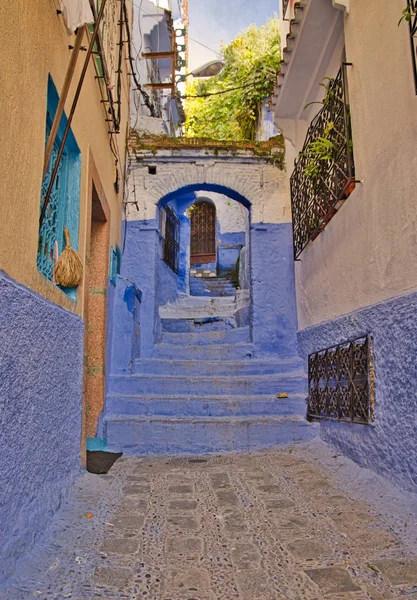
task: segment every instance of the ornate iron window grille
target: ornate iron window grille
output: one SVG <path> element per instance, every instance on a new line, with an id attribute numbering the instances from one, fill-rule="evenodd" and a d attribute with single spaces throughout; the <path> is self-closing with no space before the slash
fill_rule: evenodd
<path id="1" fill-rule="evenodd" d="M 179 220 L 172 209 L 168 206 L 164 207 L 162 216 L 163 222 L 163 227 L 164 231 L 162 231 L 163 239 L 162 250 L 164 263 L 165 262 L 177 275 L 179 271 L 179 248 L 180 250 L 179 240 L 180 224 Z"/>
<path id="2" fill-rule="evenodd" d="M 38 269 L 48 280 L 53 281 L 53 272 L 55 260 L 65 247 L 64 226 L 71 232 L 71 246 L 78 250 L 79 215 L 80 207 L 80 183 L 81 161 L 80 151 L 70 128 L 69 133 L 53 186 L 48 206 L 39 232 L 38 241 L 37 264 Z M 40 212 L 42 208 L 45 195 L 48 188 L 53 168 L 56 161 L 59 146 L 66 123 L 66 116 L 64 115 L 61 120 L 48 168 L 42 183 L 40 199 Z M 54 115 L 59 101 L 59 97 L 51 77 L 49 77 L 48 82 L 46 123 L 45 134 L 45 146 L 49 137 Z M 76 289 L 63 288 L 64 293 L 72 300 L 76 300 Z"/>
<path id="3" fill-rule="evenodd" d="M 52 282 L 53 276 L 53 268 L 56 257 L 55 247 L 58 242 L 58 238 L 63 229 L 61 212 L 62 194 L 60 187 L 62 172 L 65 168 L 65 155 L 63 155 L 54 183 L 48 207 L 41 227 L 39 232 L 37 260 L 37 266 L 40 272 L 48 279 Z M 42 208 L 43 200 L 49 185 L 52 169 L 55 163 L 58 152 L 58 144 L 54 143 L 49 167 L 42 184 L 41 193 L 41 201 L 40 208 Z M 49 135 L 51 123 L 48 118 L 46 140 Z"/>
<path id="4" fill-rule="evenodd" d="M 373 421 L 374 393 L 374 375 L 372 351 L 372 339 L 369 335 L 313 353 L 308 357 L 308 400 L 307 417 L 309 421 L 316 419 L 346 421 L 354 423 L 369 424 Z"/>
<path id="5" fill-rule="evenodd" d="M 347 90 L 346 67 L 350 63 L 344 63 L 335 79 L 330 83 L 322 108 L 310 124 L 302 151 L 295 163 L 295 167 L 290 180 L 293 226 L 294 255 L 296 260 L 310 242 L 317 237 L 353 190 L 356 182 L 352 146 L 352 140 Z M 328 142 L 330 157 L 314 153 L 314 143 L 320 143 L 324 140 Z"/>
<path id="6" fill-rule="evenodd" d="M 417 0 L 407 0 L 407 6 L 409 7 L 411 18 L 409 22 L 410 39 L 413 69 L 415 89 L 417 95 L 417 34 Z"/>

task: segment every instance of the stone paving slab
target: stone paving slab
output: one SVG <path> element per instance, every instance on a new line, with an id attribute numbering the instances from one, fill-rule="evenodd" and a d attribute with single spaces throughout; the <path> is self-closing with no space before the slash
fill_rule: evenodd
<path id="1" fill-rule="evenodd" d="M 410 495 L 403 496 L 387 483 L 337 455 L 321 443 L 313 442 L 266 454 L 186 458 L 124 458 L 116 462 L 109 475 L 83 475 L 66 506 L 58 513 L 45 537 L 17 568 L 16 575 L 0 593 L 0 600 L 57 599 L 87 600 L 97 599 L 120 600 L 375 600 L 394 599 L 417 600 L 417 500 Z"/>

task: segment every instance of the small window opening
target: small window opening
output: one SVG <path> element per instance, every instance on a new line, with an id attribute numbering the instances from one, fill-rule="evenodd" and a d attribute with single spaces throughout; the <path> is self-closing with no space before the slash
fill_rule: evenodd
<path id="1" fill-rule="evenodd" d="M 156 175 L 157 173 L 157 167 L 155 166 L 148 166 L 148 173 L 151 175 Z"/>

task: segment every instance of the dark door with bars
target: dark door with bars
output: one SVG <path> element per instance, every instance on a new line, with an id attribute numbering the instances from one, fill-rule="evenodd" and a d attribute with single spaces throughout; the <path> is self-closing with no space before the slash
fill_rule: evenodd
<path id="1" fill-rule="evenodd" d="M 191 211 L 191 240 L 190 261 L 191 265 L 216 262 L 216 208 L 211 202 L 205 201 L 201 201 L 194 204 Z"/>

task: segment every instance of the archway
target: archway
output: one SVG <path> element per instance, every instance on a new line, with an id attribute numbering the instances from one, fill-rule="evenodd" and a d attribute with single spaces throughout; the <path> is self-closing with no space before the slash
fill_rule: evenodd
<path id="1" fill-rule="evenodd" d="M 122 265 L 122 276 L 137 285 L 142 292 L 140 310 L 140 344 L 134 348 L 134 356 L 152 357 L 168 334 L 175 332 L 168 320 L 179 317 L 189 320 L 182 308 L 187 304 L 195 309 L 195 318 L 202 307 L 209 307 L 212 300 L 227 311 L 235 306 L 236 329 L 249 329 L 249 338 L 259 352 L 291 355 L 295 342 L 296 323 L 294 295 L 294 268 L 292 249 L 291 213 L 287 191 L 284 187 L 284 172 L 272 163 L 258 157 L 216 154 L 211 148 L 193 157 L 190 149 L 174 149 L 146 155 L 131 165 L 129 200 L 126 207 L 127 219 L 125 249 Z M 216 245 L 217 269 L 201 268 L 190 265 L 190 245 L 191 225 L 188 210 L 197 200 L 212 200 L 216 207 Z M 178 269 L 174 270 L 162 259 L 166 233 L 161 226 L 163 212 L 166 207 L 174 213 L 179 222 Z M 208 315 L 206 310 L 197 324 L 193 323 L 183 331 L 192 332 L 196 325 L 214 329 L 222 325 L 211 317 L 224 318 L 223 314 Z M 218 278 L 230 279 L 236 287 L 222 294 L 213 289 Z M 198 294 L 191 292 L 191 278 L 198 279 L 202 288 Z M 236 212 L 242 213 L 242 225 L 236 225 Z M 209 315 L 210 323 L 200 324 Z M 210 298 L 194 298 L 203 294 Z M 215 299 L 225 295 L 220 303 Z"/>
<path id="2" fill-rule="evenodd" d="M 203 264 L 207 264 L 216 262 L 216 208 L 214 204 L 208 200 L 197 200 L 190 208 L 190 219 L 191 223 L 190 240 L 190 265 Z"/>

